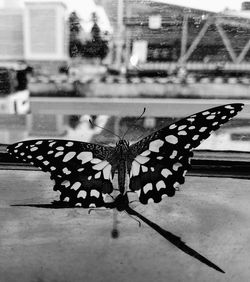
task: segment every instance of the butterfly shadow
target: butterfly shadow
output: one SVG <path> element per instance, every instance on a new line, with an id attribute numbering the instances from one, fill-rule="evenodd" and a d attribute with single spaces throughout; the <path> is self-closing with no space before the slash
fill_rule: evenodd
<path id="1" fill-rule="evenodd" d="M 222 273 L 226 273 L 224 271 L 212 262 L 202 255 L 190 247 L 179 237 L 169 231 L 165 229 L 164 229 L 155 223 L 146 218 L 139 213 L 130 207 L 126 209 L 126 210 L 129 214 L 135 216 L 140 219 L 171 243 L 176 247 L 182 251 L 187 254 L 210 267 Z M 31 207 L 40 208 L 55 209 L 76 208 L 75 206 L 70 205 L 66 203 L 58 202 L 53 202 L 49 204 L 14 204 L 10 206 L 21 207 Z"/>
<path id="2" fill-rule="evenodd" d="M 140 219 L 162 236 L 168 241 L 185 253 L 205 264 L 210 267 L 222 273 L 226 273 L 224 271 L 212 262 L 210 261 L 205 257 L 190 247 L 179 237 L 169 231 L 166 230 L 161 227 L 155 223 L 146 218 L 132 208 L 128 207 L 126 211 L 131 215 L 138 217 Z"/>

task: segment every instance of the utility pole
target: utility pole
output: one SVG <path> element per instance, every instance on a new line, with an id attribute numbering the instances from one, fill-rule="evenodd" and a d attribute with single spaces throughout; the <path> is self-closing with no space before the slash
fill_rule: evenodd
<path id="1" fill-rule="evenodd" d="M 116 49 L 115 55 L 116 53 L 115 59 L 115 63 L 116 67 L 120 70 L 121 69 L 122 61 L 123 48 L 124 40 L 123 36 L 124 34 L 123 16 L 124 10 L 124 0 L 116 0 L 118 1 L 117 10 L 117 26 L 115 36 L 115 51 Z"/>

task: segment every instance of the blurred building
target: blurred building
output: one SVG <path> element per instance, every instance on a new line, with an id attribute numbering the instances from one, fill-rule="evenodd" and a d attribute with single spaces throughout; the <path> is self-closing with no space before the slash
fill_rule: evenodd
<path id="1" fill-rule="evenodd" d="M 197 70 L 208 69 L 215 71 L 226 68 L 235 71 L 250 71 L 250 21 L 249 2 L 242 3 L 242 11 L 233 13 L 226 11 L 223 13 L 216 13 L 204 10 L 197 9 L 148 0 L 129 0 L 117 1 L 116 5 L 112 4 L 110 0 L 95 0 L 100 4 L 104 5 L 104 7 L 115 27 L 120 26 L 116 24 L 122 21 L 119 18 L 119 2 L 123 2 L 123 12 L 122 16 L 123 32 L 123 60 L 128 67 L 139 69 L 152 70 L 156 73 L 158 69 L 169 71 L 169 68 L 175 69 L 180 66 L 184 66 L 189 69 L 193 69 Z"/>
<path id="2" fill-rule="evenodd" d="M 19 60 L 23 60 L 36 68 L 55 70 L 64 62 L 68 59 L 68 41 L 66 11 L 66 6 L 61 2 L 56 1 L 46 2 L 33 1 L 26 2 L 24 6 L 19 5 L 20 1 L 14 0 L 5 0 L 4 8 L 0 10 L 0 60 L 4 61 Z"/>
<path id="3" fill-rule="evenodd" d="M 0 60 L 24 60 L 24 42 L 23 21 L 23 11 L 20 7 L 16 6 L 17 7 L 10 6 L 10 2 L 4 9 L 0 9 Z"/>

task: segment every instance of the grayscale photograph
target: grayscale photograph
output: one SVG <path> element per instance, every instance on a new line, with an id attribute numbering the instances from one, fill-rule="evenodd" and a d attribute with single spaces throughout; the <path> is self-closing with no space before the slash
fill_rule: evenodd
<path id="1" fill-rule="evenodd" d="M 238 0 L 203 1 L 197 0 L 0 0 L 0 282 L 217 282 L 250 282 L 250 1 Z"/>

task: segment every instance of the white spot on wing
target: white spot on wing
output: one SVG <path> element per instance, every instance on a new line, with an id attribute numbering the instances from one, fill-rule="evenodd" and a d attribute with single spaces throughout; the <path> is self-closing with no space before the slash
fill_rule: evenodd
<path id="1" fill-rule="evenodd" d="M 138 155 L 135 159 L 135 161 L 136 161 L 141 164 L 143 164 L 149 161 L 151 159 L 149 157 L 145 157 L 145 156 Z"/>
<path id="2" fill-rule="evenodd" d="M 47 166 L 49 163 L 48 161 L 44 161 L 43 164 Z"/>
<path id="3" fill-rule="evenodd" d="M 172 175 L 172 173 L 169 169 L 165 168 L 163 170 L 162 168 L 161 174 L 166 178 L 170 175 Z"/>
<path id="4" fill-rule="evenodd" d="M 63 171 L 62 169 L 63 173 L 65 173 L 67 175 L 68 175 L 72 172 L 69 170 L 67 170 L 69 169 L 65 167 L 64 169 L 63 167 Z"/>
<path id="5" fill-rule="evenodd" d="M 173 186 L 174 188 L 178 188 L 180 185 L 180 183 L 179 182 L 175 182 Z"/>
<path id="6" fill-rule="evenodd" d="M 93 158 L 91 161 L 91 163 L 96 164 L 100 163 L 101 162 L 103 161 L 97 158 Z"/>
<path id="7" fill-rule="evenodd" d="M 183 126 L 179 126 L 178 129 L 180 131 L 187 127 L 187 125 L 181 125 Z"/>
<path id="8" fill-rule="evenodd" d="M 93 156 L 92 152 L 88 152 L 89 151 L 85 152 L 80 152 L 82 153 L 78 154 L 77 159 L 81 160 L 82 162 L 82 164 L 89 162 L 92 158 L 93 160 Z"/>
<path id="9" fill-rule="evenodd" d="M 206 119 L 209 120 L 216 118 L 215 117 L 215 115 L 209 115 L 211 116 L 207 116 Z"/>
<path id="10" fill-rule="evenodd" d="M 14 147 L 17 148 L 23 145 L 22 141 L 21 143 L 19 143 Z"/>
<path id="11" fill-rule="evenodd" d="M 210 114 L 210 112 L 208 111 L 206 111 L 201 114 L 205 116 Z"/>
<path id="12" fill-rule="evenodd" d="M 134 161 L 132 162 L 131 173 L 134 177 L 135 176 L 139 175 L 140 168 L 140 164 L 138 162 Z"/>
<path id="13" fill-rule="evenodd" d="M 70 182 L 67 180 L 66 180 L 62 182 L 61 185 L 65 186 L 66 188 L 70 186 Z"/>
<path id="14" fill-rule="evenodd" d="M 199 132 L 203 132 L 206 131 L 207 127 L 201 127 L 199 130 Z"/>
<path id="15" fill-rule="evenodd" d="M 170 159 L 174 159 L 177 155 L 177 151 L 175 150 L 174 149 L 171 155 L 170 154 Z"/>
<path id="16" fill-rule="evenodd" d="M 139 155 L 143 156 L 147 156 L 152 152 L 148 150 L 147 150 L 143 152 Z"/>
<path id="17" fill-rule="evenodd" d="M 111 165 L 109 164 L 103 169 L 103 173 L 104 179 L 109 179 L 110 177 L 111 169 Z"/>
<path id="18" fill-rule="evenodd" d="M 165 142 L 159 139 L 158 139 L 156 140 L 155 140 L 151 142 L 150 142 L 149 146 L 149 150 L 152 152 L 159 152 L 160 147 L 162 147 L 164 143 Z"/>
<path id="19" fill-rule="evenodd" d="M 90 195 L 91 196 L 98 198 L 99 198 L 100 194 L 100 192 L 96 190 L 91 190 Z"/>
<path id="20" fill-rule="evenodd" d="M 102 161 L 97 164 L 93 166 L 93 169 L 98 170 L 102 170 L 109 164 L 108 161 L 104 160 L 105 161 Z"/>
<path id="21" fill-rule="evenodd" d="M 173 124 L 169 126 L 169 130 L 170 128 L 171 130 L 177 127 L 176 124 Z"/>
<path id="22" fill-rule="evenodd" d="M 195 140 L 197 140 L 199 137 L 199 135 L 194 135 L 192 139 Z"/>
<path id="23" fill-rule="evenodd" d="M 78 193 L 77 198 L 81 198 L 85 199 L 87 195 L 87 192 L 83 190 L 82 190 Z"/>
<path id="24" fill-rule="evenodd" d="M 96 178 L 94 179 L 97 179 L 101 177 L 101 172 L 99 171 L 100 172 L 96 173 L 94 177 Z"/>
<path id="25" fill-rule="evenodd" d="M 169 135 L 165 137 L 165 140 L 169 143 L 173 144 L 177 144 L 178 142 L 178 138 L 173 135 Z"/>
<path id="26" fill-rule="evenodd" d="M 44 142 L 42 141 L 38 141 L 34 144 L 39 145 L 40 145 Z"/>
<path id="27" fill-rule="evenodd" d="M 64 150 L 64 147 L 62 146 L 60 146 L 56 148 L 57 150 L 62 151 Z"/>
<path id="28" fill-rule="evenodd" d="M 147 194 L 148 191 L 153 190 L 153 186 L 152 183 L 147 183 L 143 188 L 144 194 Z"/>
<path id="29" fill-rule="evenodd" d="M 39 160 L 43 160 L 43 156 L 39 155 L 41 156 L 35 157 Z M 22 155 L 22 154 L 21 153 L 21 155 Z"/>
<path id="30" fill-rule="evenodd" d="M 73 142 L 69 142 L 65 145 L 68 147 L 69 147 L 73 146 Z"/>
<path id="31" fill-rule="evenodd" d="M 32 151 L 32 152 L 38 150 L 38 147 L 34 147 L 29 150 Z"/>
<path id="32" fill-rule="evenodd" d="M 146 166 L 142 165 L 142 170 L 143 172 L 147 172 L 148 170 L 148 168 Z"/>
<path id="33" fill-rule="evenodd" d="M 75 182 L 71 187 L 71 189 L 75 190 L 75 191 L 79 189 L 81 185 L 82 184 L 78 181 L 79 182 Z"/>
<path id="34" fill-rule="evenodd" d="M 154 200 L 151 198 L 148 199 L 148 205 L 150 203 L 154 203 Z"/>
<path id="35" fill-rule="evenodd" d="M 179 169 L 180 166 L 181 168 L 182 164 L 178 162 L 173 165 L 173 170 L 176 171 Z"/>
<path id="36" fill-rule="evenodd" d="M 178 135 L 187 135 L 187 132 L 183 130 L 181 131 L 180 132 L 179 130 Z"/>
<path id="37" fill-rule="evenodd" d="M 65 156 L 64 155 L 63 162 L 67 162 L 73 158 L 76 154 L 76 152 L 70 151 L 72 152 L 68 152 Z"/>
<path id="38" fill-rule="evenodd" d="M 55 155 L 55 157 L 59 157 L 59 156 L 63 155 L 63 152 L 57 152 Z"/>
<path id="39" fill-rule="evenodd" d="M 166 186 L 163 180 L 161 180 L 156 183 L 156 188 L 158 191 L 163 188 L 166 188 Z"/>

